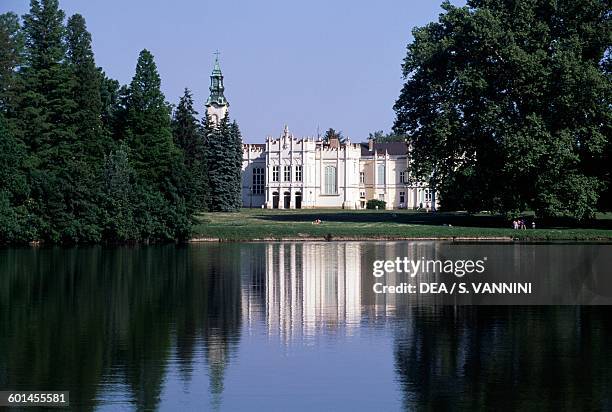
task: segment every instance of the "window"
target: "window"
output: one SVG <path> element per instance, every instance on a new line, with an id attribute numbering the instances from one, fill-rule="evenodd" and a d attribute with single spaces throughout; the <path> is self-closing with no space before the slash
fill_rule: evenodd
<path id="1" fill-rule="evenodd" d="M 273 170 L 272 177 L 273 182 L 279 182 L 279 180 L 280 166 L 273 166 Z"/>
<path id="2" fill-rule="evenodd" d="M 337 185 L 336 166 L 326 166 L 324 170 L 324 176 L 325 180 L 324 193 L 327 194 L 337 194 Z"/>
<path id="3" fill-rule="evenodd" d="M 365 182 L 365 172 L 360 172 L 360 183 L 364 184 Z"/>
<path id="4" fill-rule="evenodd" d="M 291 181 L 291 166 L 287 165 L 285 166 L 284 167 L 284 181 L 287 182 Z"/>
<path id="5" fill-rule="evenodd" d="M 402 206 L 405 202 L 405 192 L 399 192 L 399 201 Z"/>
<path id="6" fill-rule="evenodd" d="M 297 166 L 296 167 L 296 171 L 295 180 L 299 182 L 303 181 L 302 180 L 302 167 L 303 166 L 299 165 Z"/>
<path id="7" fill-rule="evenodd" d="M 430 190 L 431 189 L 425 189 L 425 201 L 427 202 L 431 202 L 432 200 L 432 194 Z"/>
<path id="8" fill-rule="evenodd" d="M 365 191 L 361 191 L 360 194 L 360 198 L 364 198 L 366 197 L 366 193 Z"/>
<path id="9" fill-rule="evenodd" d="M 400 174 L 399 179 L 400 183 L 406 183 L 406 173 L 407 172 L 404 171 L 400 172 Z"/>
<path id="10" fill-rule="evenodd" d="M 256 195 L 259 195 L 264 193 L 264 180 L 265 182 L 264 175 L 264 168 L 254 168 L 253 170 L 252 193 Z"/>
<path id="11" fill-rule="evenodd" d="M 383 164 L 379 164 L 377 168 L 377 184 L 380 185 L 384 185 L 385 183 L 385 167 Z"/>

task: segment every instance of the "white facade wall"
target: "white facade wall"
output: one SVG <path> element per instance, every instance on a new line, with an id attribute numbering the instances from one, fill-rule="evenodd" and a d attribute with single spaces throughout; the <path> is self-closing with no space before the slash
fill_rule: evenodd
<path id="1" fill-rule="evenodd" d="M 243 151 L 242 198 L 244 207 L 291 209 L 300 208 L 334 208 L 355 209 L 364 208 L 368 199 L 384 199 L 388 209 L 409 208 L 433 208 L 436 201 L 435 196 L 428 197 L 425 192 L 429 190 L 424 184 L 409 186 L 400 181 L 400 173 L 404 172 L 408 176 L 408 158 L 406 154 L 398 155 L 391 155 L 385 151 L 362 157 L 360 144 L 347 143 L 335 148 L 312 138 L 297 139 L 286 129 L 279 139 L 267 138 L 265 145 L 244 144 Z M 326 189 L 326 169 L 329 165 L 335 169 L 337 191 L 330 193 Z M 253 174 L 255 169 L 265 169 L 263 193 L 258 193 L 254 188 Z M 360 172 L 364 173 L 365 182 L 360 182 Z M 298 178 L 298 168 L 301 168 L 301 179 Z M 379 175 L 382 170 L 384 174 L 384 178 Z"/>

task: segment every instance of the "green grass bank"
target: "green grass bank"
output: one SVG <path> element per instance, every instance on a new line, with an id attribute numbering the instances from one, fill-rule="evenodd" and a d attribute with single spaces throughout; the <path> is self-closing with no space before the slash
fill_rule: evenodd
<path id="1" fill-rule="evenodd" d="M 603 214 L 589 222 L 577 222 L 570 219 L 558 219 L 550 220 L 536 219 L 536 229 L 531 228 L 532 217 L 526 216 L 528 230 L 515 230 L 511 228 L 511 223 L 501 216 L 486 214 L 471 215 L 460 212 L 442 212 L 430 213 L 410 211 L 362 210 L 353 211 L 320 209 L 284 210 L 254 209 L 243 209 L 237 213 L 203 213 L 197 217 L 198 223 L 194 228 L 193 241 L 245 241 L 268 240 L 382 240 L 427 239 L 545 241 L 556 240 L 579 241 L 612 241 L 612 214 Z M 321 224 L 312 224 L 317 219 L 321 219 Z"/>

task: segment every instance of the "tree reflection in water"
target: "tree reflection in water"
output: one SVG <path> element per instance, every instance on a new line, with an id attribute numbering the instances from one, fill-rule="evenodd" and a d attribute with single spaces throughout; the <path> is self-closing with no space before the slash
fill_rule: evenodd
<path id="1" fill-rule="evenodd" d="M 609 389 L 612 378 L 612 313 L 608 307 L 455 307 L 426 302 L 402 301 L 401 297 L 376 297 L 371 293 L 371 260 L 376 257 L 443 253 L 438 245 L 431 246 L 402 243 L 266 243 L 108 248 L 0 249 L 0 389 L 25 390 L 70 390 L 72 404 L 82 410 L 124 401 L 117 393 L 126 393 L 127 401 L 139 409 L 159 409 L 168 376 L 175 374 L 186 386 L 194 379 L 195 365 L 206 364 L 209 408 L 222 409 L 228 367 L 239 366 L 239 343 L 246 332 L 278 338 L 278 346 L 289 345 L 321 335 L 334 339 L 340 334 L 354 340 L 358 329 L 363 337 L 382 330 L 393 348 L 396 378 L 405 409 L 611 409 L 612 401 Z M 515 248 L 508 248 L 500 258 L 517 261 Z M 363 374 L 359 364 L 354 364 L 354 373 Z M 378 356 L 374 349 L 362 356 Z M 321 356 L 332 354 L 321 349 Z"/>

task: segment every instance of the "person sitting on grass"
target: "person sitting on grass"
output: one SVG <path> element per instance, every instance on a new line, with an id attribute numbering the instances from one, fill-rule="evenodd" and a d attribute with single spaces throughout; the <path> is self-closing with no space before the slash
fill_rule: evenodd
<path id="1" fill-rule="evenodd" d="M 317 218 L 313 223 L 315 225 L 319 225 L 323 222 L 321 220 Z"/>

